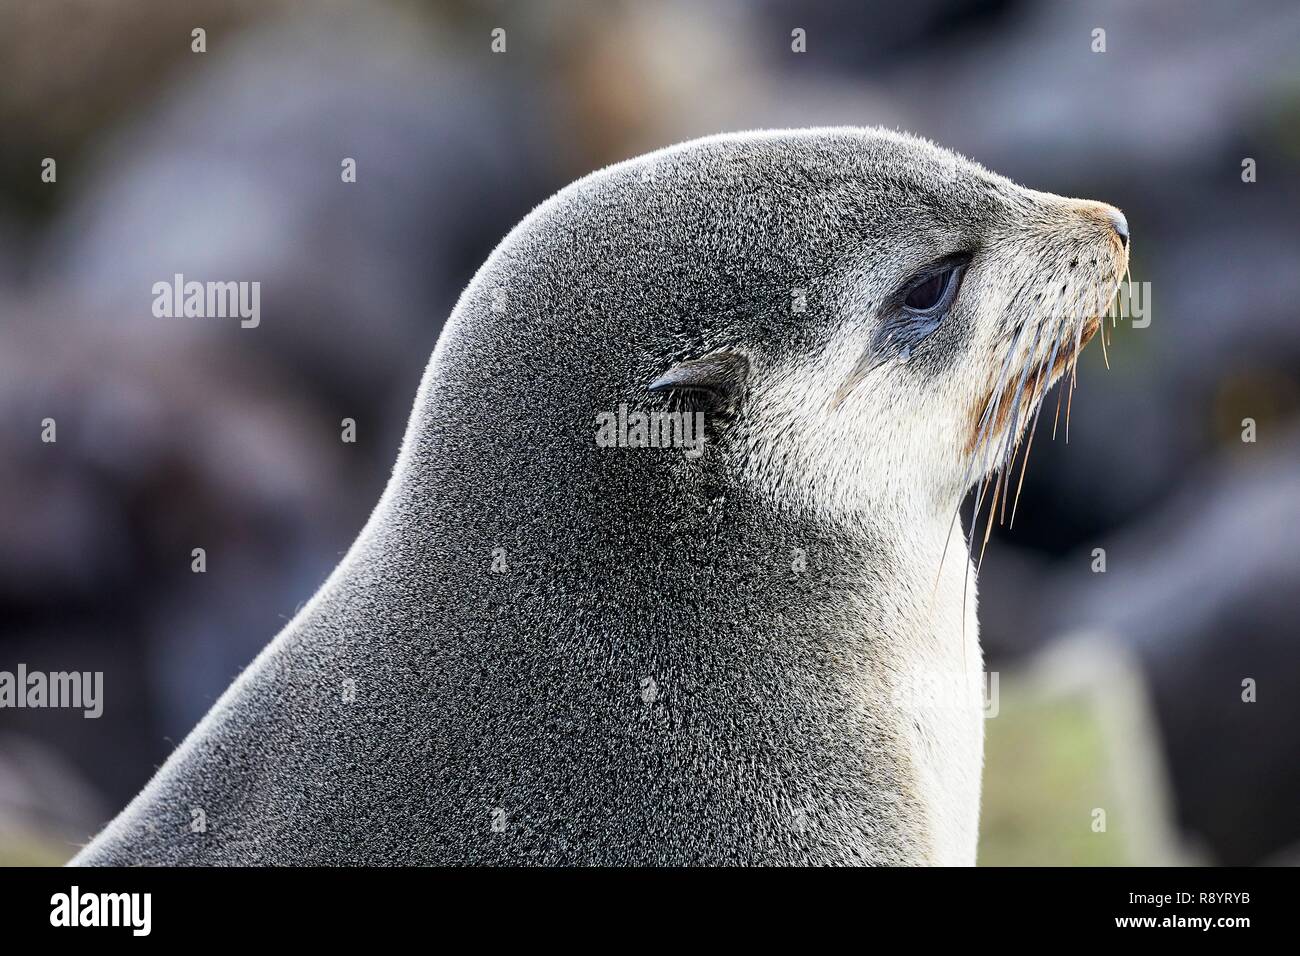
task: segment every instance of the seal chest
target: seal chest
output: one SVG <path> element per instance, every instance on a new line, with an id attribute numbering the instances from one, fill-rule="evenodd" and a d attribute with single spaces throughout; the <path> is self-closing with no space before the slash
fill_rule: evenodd
<path id="1" fill-rule="evenodd" d="M 1109 208 L 1027 190 L 917 138 L 862 128 L 728 135 L 684 144 L 597 172 L 555 195 L 510 232 L 462 295 L 429 364 L 390 485 L 352 550 L 314 599 L 241 676 L 133 803 L 77 858 L 82 863 L 973 863 L 975 854 L 983 721 L 969 678 L 980 676 L 973 575 L 955 513 L 968 488 L 1007 465 L 1048 389 L 1071 365 L 1127 261 Z M 173 824 L 203 806 L 209 826 L 199 834 Z"/>

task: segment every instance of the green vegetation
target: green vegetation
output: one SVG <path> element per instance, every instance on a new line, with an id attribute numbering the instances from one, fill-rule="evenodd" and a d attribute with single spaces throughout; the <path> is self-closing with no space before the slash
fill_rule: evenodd
<path id="1" fill-rule="evenodd" d="M 978 865 L 1124 865 L 1132 863 L 1123 830 L 1123 810 L 1107 775 L 1108 759 L 1104 734 L 1086 698 L 1048 698 L 1033 694 L 1025 685 L 1004 674 L 1001 683 L 1000 713 L 986 722 L 986 752 Z M 1104 808 L 1106 832 L 1094 832 L 1094 809 Z"/>

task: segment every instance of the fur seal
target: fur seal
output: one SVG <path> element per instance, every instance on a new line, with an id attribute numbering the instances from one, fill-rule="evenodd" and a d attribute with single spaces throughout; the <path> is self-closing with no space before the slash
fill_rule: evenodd
<path id="1" fill-rule="evenodd" d="M 980 704 L 962 694 L 926 695 L 935 676 L 980 674 L 973 574 L 955 512 L 972 483 L 1009 463 L 1030 416 L 1091 335 L 1127 264 L 1127 225 L 1113 207 L 1031 191 L 917 137 L 874 129 L 838 128 L 717 136 L 672 147 L 592 173 L 540 205 L 502 241 L 463 293 L 429 361 L 392 479 L 357 542 L 313 599 L 243 673 L 137 797 L 73 862 L 85 864 L 973 864 L 983 743 Z M 704 452 L 646 439 L 673 416 L 705 416 Z"/>

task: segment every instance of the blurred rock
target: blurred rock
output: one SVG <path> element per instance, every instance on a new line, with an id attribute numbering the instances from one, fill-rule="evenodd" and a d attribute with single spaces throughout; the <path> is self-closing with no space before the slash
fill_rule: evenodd
<path id="1" fill-rule="evenodd" d="M 183 334 L 215 339 L 274 363 L 326 400 L 334 412 L 361 420 L 384 445 L 380 477 L 386 474 L 420 374 L 459 291 L 491 247 L 539 197 L 535 179 L 547 169 L 526 87 L 509 87 L 462 55 L 431 56 L 430 41 L 396 13 L 350 7 L 327 14 L 300 16 L 226 44 L 173 76 L 173 90 L 160 107 L 117 132 L 88 168 L 92 182 L 54 224 L 35 279 L 72 295 L 99 320 L 136 324 L 133 335 Z M 153 284 L 178 274 L 201 281 L 260 281 L 263 319 L 256 330 L 214 320 L 157 320 L 150 314 Z M 342 182 L 343 159 L 357 161 L 356 183 Z"/>

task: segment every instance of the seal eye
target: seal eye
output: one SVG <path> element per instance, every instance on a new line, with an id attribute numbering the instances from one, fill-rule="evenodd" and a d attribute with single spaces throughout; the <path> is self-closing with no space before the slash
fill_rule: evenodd
<path id="1" fill-rule="evenodd" d="M 909 312 L 929 314 L 947 307 L 955 296 L 957 283 L 962 269 L 960 264 L 951 264 L 946 267 L 919 277 L 907 290 L 902 304 Z"/>

